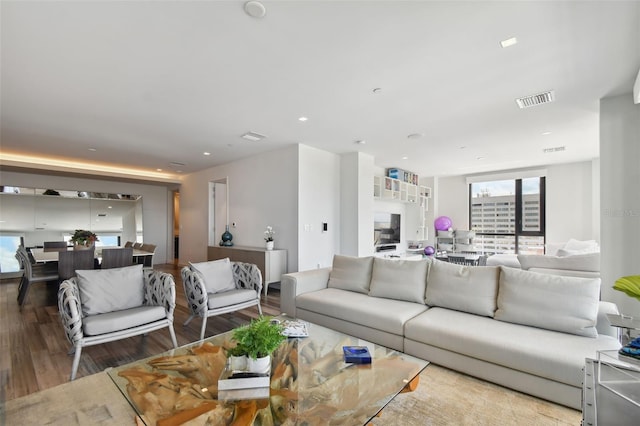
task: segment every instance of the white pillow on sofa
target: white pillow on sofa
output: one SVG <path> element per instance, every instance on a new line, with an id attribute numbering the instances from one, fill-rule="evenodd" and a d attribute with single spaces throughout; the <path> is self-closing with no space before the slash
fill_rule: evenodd
<path id="1" fill-rule="evenodd" d="M 219 259 L 219 260 L 195 263 L 190 263 L 191 268 L 202 277 L 208 294 L 213 294 L 236 289 L 236 285 L 233 276 L 233 271 L 230 260 L 229 258 Z"/>
<path id="2" fill-rule="evenodd" d="M 447 308 L 479 315 L 492 317 L 496 308 L 496 299 L 498 292 L 498 280 L 501 268 L 497 266 L 490 266 L 478 267 L 459 265 L 436 260 L 431 265 L 428 276 L 425 301 L 427 305 Z"/>
<path id="3" fill-rule="evenodd" d="M 586 253 L 599 251 L 599 247 L 598 243 L 594 240 L 586 240 L 582 241 L 573 239 L 570 239 L 561 249 L 571 252 L 577 252 Z"/>
<path id="4" fill-rule="evenodd" d="M 600 272 L 600 252 L 592 252 L 590 253 L 578 254 L 564 257 L 547 255 L 517 255 L 518 259 L 523 270 L 528 270 L 531 268 L 557 269 L 568 270 Z"/>
<path id="5" fill-rule="evenodd" d="M 369 293 L 373 262 L 373 257 L 357 257 L 338 255 L 334 255 L 332 269 L 330 273 L 328 284 L 328 288 L 335 288 L 363 293 Z"/>
<path id="6" fill-rule="evenodd" d="M 76 273 L 83 314 L 88 315 L 95 315 L 142 306 L 144 301 L 144 281 L 142 269 L 143 264 L 119 268 L 86 270 L 77 270 Z"/>
<path id="7" fill-rule="evenodd" d="M 493 316 L 497 320 L 520 324 L 589 337 L 597 337 L 596 323 L 599 303 L 600 283 L 600 278 L 580 278 L 532 272 L 503 267 L 500 276 L 497 302 L 498 308 Z"/>
<path id="8" fill-rule="evenodd" d="M 401 300 L 424 304 L 424 298 L 429 260 L 396 260 L 380 258 L 375 258 L 373 264 L 373 269 L 369 296 Z"/>

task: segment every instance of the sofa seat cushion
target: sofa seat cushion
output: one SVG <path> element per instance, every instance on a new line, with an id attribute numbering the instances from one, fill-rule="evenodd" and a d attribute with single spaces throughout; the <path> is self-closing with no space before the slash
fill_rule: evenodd
<path id="1" fill-rule="evenodd" d="M 429 260 L 423 260 L 417 261 L 376 258 L 374 259 L 369 295 L 375 297 L 380 297 L 419 303 L 424 303 L 425 292 Z"/>
<path id="2" fill-rule="evenodd" d="M 237 289 L 235 290 L 227 291 L 222 293 L 208 294 L 208 309 L 216 309 L 258 299 L 258 295 L 256 291 L 251 289 Z"/>
<path id="3" fill-rule="evenodd" d="M 123 330 L 134 327 L 161 320 L 166 318 L 166 312 L 163 306 L 141 306 L 139 307 L 85 317 L 82 322 L 83 332 L 85 335 L 92 336 Z"/>
<path id="4" fill-rule="evenodd" d="M 617 350 L 620 346 L 619 342 L 611 336 L 600 335 L 596 339 L 516 324 L 502 322 L 489 318 L 447 309 L 433 308 L 408 321 L 405 327 L 405 338 L 492 363 L 577 387 L 581 387 L 582 371 L 586 357 L 596 358 L 598 350 Z"/>
<path id="5" fill-rule="evenodd" d="M 498 292 L 498 282 L 500 274 L 500 268 L 495 266 L 478 267 L 461 265 L 435 260 L 432 264 L 428 275 L 426 291 L 426 304 L 430 306 L 437 306 L 485 316 L 493 316 L 496 309 L 496 299 Z"/>
<path id="6" fill-rule="evenodd" d="M 404 325 L 406 321 L 427 309 L 425 305 L 411 302 L 373 297 L 356 292 L 330 288 L 303 294 L 296 297 L 296 304 L 298 308 L 357 324 L 399 335 L 403 335 Z"/>

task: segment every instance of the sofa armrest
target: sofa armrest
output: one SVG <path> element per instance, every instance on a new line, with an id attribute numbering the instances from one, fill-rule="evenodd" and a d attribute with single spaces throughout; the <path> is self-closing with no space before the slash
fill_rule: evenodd
<path id="1" fill-rule="evenodd" d="M 206 316 L 208 304 L 208 298 L 206 288 L 203 280 L 199 274 L 192 270 L 189 266 L 184 266 L 181 271 L 181 276 L 183 281 L 183 285 L 187 302 L 191 315 L 195 316 L 204 317 Z"/>
<path id="2" fill-rule="evenodd" d="M 167 318 L 172 321 L 176 303 L 176 295 L 174 278 L 171 274 L 151 269 L 144 269 L 143 273 L 145 288 L 145 294 L 144 305 L 159 306 L 164 307 L 167 314 Z"/>
<path id="3" fill-rule="evenodd" d="M 330 274 L 331 268 L 323 268 L 291 273 L 283 274 L 281 278 L 281 299 L 280 303 L 282 312 L 296 318 L 296 304 L 295 300 L 298 295 L 327 288 Z"/>
<path id="4" fill-rule="evenodd" d="M 256 291 L 259 298 L 263 285 L 263 281 L 260 269 L 255 264 L 239 262 L 231 262 L 233 271 L 234 280 L 237 288 L 248 289 L 252 289 Z"/>
<path id="5" fill-rule="evenodd" d="M 75 346 L 77 342 L 83 339 L 82 320 L 82 312 L 78 286 L 77 285 L 77 278 L 73 277 L 61 283 L 58 293 L 58 305 L 61 321 L 66 335 L 70 343 Z"/>
<path id="6" fill-rule="evenodd" d="M 618 338 L 621 329 L 611 326 L 606 314 L 612 314 L 616 315 L 620 313 L 619 312 L 617 305 L 611 302 L 601 301 L 600 300 L 599 305 L 596 328 L 599 334 L 607 335 Z"/>

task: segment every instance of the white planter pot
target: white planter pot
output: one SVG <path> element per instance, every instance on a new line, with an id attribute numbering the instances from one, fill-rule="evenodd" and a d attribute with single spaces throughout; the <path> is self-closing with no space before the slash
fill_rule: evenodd
<path id="1" fill-rule="evenodd" d="M 266 249 L 269 250 L 273 250 L 274 246 L 274 241 L 269 241 L 267 242 L 266 243 Z"/>
<path id="2" fill-rule="evenodd" d="M 249 372 L 262 373 L 269 373 L 271 368 L 271 358 L 269 354 L 268 356 L 260 358 L 254 359 L 248 356 L 247 363 L 247 369 Z"/>
<path id="3" fill-rule="evenodd" d="M 248 357 L 245 355 L 241 356 L 231 356 L 230 359 L 230 365 L 232 370 L 237 371 L 243 371 L 247 369 L 247 363 Z"/>

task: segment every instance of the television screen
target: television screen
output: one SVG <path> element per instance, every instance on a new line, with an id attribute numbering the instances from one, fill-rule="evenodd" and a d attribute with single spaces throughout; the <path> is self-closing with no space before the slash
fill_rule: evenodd
<path id="1" fill-rule="evenodd" d="M 374 245 L 395 244 L 399 244 L 401 239 L 400 226 L 401 221 L 400 220 L 401 215 L 399 214 L 384 212 L 376 212 L 374 215 Z"/>

